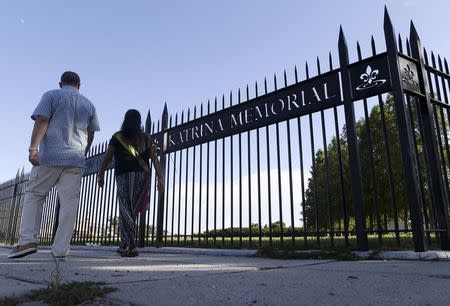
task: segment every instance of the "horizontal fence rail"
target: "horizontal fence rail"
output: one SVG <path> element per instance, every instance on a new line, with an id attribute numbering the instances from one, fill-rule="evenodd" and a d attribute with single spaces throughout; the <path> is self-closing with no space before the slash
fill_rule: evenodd
<path id="1" fill-rule="evenodd" d="M 386 50 L 378 51 L 373 37 L 369 42 L 369 52 L 365 53 L 358 42 L 352 54 L 355 61 L 351 63 L 346 40 L 342 28 L 339 37 L 339 64 L 329 54 L 325 64 L 317 58 L 315 63 L 265 80 L 170 116 L 166 104 L 161 120 L 153 123 L 148 112 L 144 132 L 151 134 L 161 160 L 166 189 L 158 193 L 155 169 L 151 169 L 150 201 L 148 210 L 137 217 L 138 245 L 255 248 L 270 246 L 293 246 L 306 249 L 342 247 L 363 250 L 382 247 L 423 249 L 431 248 L 449 249 L 448 223 L 450 174 L 449 111 L 450 78 L 447 60 L 423 49 L 413 23 L 409 38 L 405 40 L 395 34 L 386 10 L 384 22 Z M 120 221 L 113 163 L 106 172 L 104 188 L 97 188 L 97 172 L 108 145 L 104 142 L 93 147 L 87 155 L 87 168 L 82 179 L 79 205 L 72 243 L 110 245 L 120 243 L 119 230 Z M 22 171 L 14 179 L 0 185 L 0 239 L 9 244 L 17 243 L 23 197 L 28 178 Z M 44 205 L 41 226 L 41 242 L 50 244 L 57 224 L 58 204 L 57 190 L 51 190 Z"/>

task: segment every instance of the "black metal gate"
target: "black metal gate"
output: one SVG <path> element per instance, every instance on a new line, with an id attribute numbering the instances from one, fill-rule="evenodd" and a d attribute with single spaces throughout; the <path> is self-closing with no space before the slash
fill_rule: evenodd
<path id="1" fill-rule="evenodd" d="M 331 53 L 325 66 L 318 59 L 314 68 L 305 63 L 302 81 L 296 67 L 291 78 L 285 70 L 281 79 L 274 75 L 273 80 L 255 84 L 173 116 L 169 116 L 166 105 L 161 121 L 153 124 L 148 113 L 145 130 L 151 134 L 158 147 L 165 176 L 165 192 L 156 192 L 156 179 L 152 173 L 150 209 L 138 219 L 139 245 L 219 247 L 262 247 L 268 245 L 290 245 L 300 248 L 354 248 L 362 250 L 384 246 L 393 248 L 402 247 L 425 251 L 429 246 L 449 250 L 449 201 L 448 197 L 450 168 L 449 127 L 450 112 L 449 108 L 450 76 L 447 62 L 431 53 L 431 65 L 412 22 L 410 35 L 405 44 L 400 36 L 396 37 L 389 16 L 385 10 L 384 25 L 386 51 L 378 52 L 372 37 L 369 55 L 364 56 L 358 43 L 356 50 L 357 60 L 351 64 L 342 27 L 339 36 L 339 64 L 336 68 Z M 104 142 L 90 151 L 87 161 L 89 165 L 82 182 L 80 203 L 73 243 L 113 244 L 118 242 L 118 214 L 113 167 L 106 172 L 106 188 L 96 188 L 96 173 L 106 146 Z M 1 186 L 0 214 L 5 240 L 12 243 L 17 235 L 10 224 L 17 224 L 23 187 L 18 174 L 17 179 Z M 52 193 L 52 200 L 48 200 L 43 218 L 42 239 L 50 241 L 54 226 L 53 221 L 57 205 L 57 193 Z"/>

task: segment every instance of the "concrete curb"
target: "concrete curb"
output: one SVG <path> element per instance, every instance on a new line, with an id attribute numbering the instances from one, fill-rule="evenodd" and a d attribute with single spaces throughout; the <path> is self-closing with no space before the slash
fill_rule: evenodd
<path id="1" fill-rule="evenodd" d="M 138 248 L 141 253 L 176 254 L 204 255 L 217 256 L 240 256 L 247 257 L 255 255 L 257 252 L 257 250 L 249 250 L 227 249 L 215 249 L 191 248 L 169 247 L 163 247 L 159 248 L 151 247 Z M 70 249 L 75 250 L 98 251 L 108 251 L 115 252 L 118 246 L 112 246 L 90 245 L 86 246 L 76 245 L 72 245 Z M 39 248 L 44 249 L 50 249 L 50 246 L 39 246 Z M 4 246 L 2 247 L 12 249 L 12 246 Z"/>
<path id="2" fill-rule="evenodd" d="M 351 253 L 358 257 L 366 259 L 369 258 L 379 259 L 394 260 L 410 260 L 433 261 L 439 260 L 442 261 L 450 261 L 450 251 L 429 251 L 425 252 L 403 251 L 373 251 L 363 252 L 355 251 Z"/>
<path id="3" fill-rule="evenodd" d="M 403 251 L 375 251 L 374 250 L 365 252 L 355 251 L 351 252 L 354 256 L 364 259 L 393 260 L 409 260 L 432 261 L 450 261 L 450 251 L 429 251 L 425 252 Z M 151 247 L 145 247 L 139 249 L 141 253 L 172 254 L 206 255 L 213 256 L 232 256 L 247 257 L 254 256 L 257 252 L 257 250 L 220 249 L 194 248 L 168 247 L 163 247 L 159 248 Z M 74 250 L 97 251 L 108 251 L 115 252 L 117 246 L 112 246 L 90 245 L 84 246 L 78 245 L 74 245 L 70 247 Z M 12 249 L 14 246 L 1 246 L 1 248 L 5 248 Z M 43 249 L 50 249 L 50 246 L 39 246 Z M 306 253 L 315 252 L 313 251 L 301 251 Z"/>

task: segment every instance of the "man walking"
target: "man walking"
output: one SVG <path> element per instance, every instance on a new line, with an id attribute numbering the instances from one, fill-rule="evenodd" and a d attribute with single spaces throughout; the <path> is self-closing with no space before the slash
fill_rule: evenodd
<path id="1" fill-rule="evenodd" d="M 60 200 L 59 221 L 52 249 L 53 256 L 57 258 L 64 258 L 68 252 L 74 228 L 79 199 L 81 178 L 85 167 L 85 155 L 92 143 L 95 131 L 99 131 L 99 124 L 95 108 L 89 100 L 79 93 L 80 79 L 76 73 L 69 71 L 62 73 L 59 89 L 46 92 L 31 117 L 35 121 L 29 151 L 29 161 L 33 165 L 25 194 L 20 231 L 20 237 L 18 245 L 7 257 L 12 258 L 19 258 L 37 252 L 43 203 L 50 189 L 55 186 Z"/>

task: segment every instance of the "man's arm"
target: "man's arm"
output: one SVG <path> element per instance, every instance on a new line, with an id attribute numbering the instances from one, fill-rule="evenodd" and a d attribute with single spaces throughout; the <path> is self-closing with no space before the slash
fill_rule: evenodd
<path id="1" fill-rule="evenodd" d="M 39 166 L 38 146 L 46 132 L 48 127 L 49 122 L 49 118 L 48 117 L 37 115 L 39 116 L 36 116 L 34 125 L 32 133 L 31 142 L 29 150 L 29 159 L 30 163 L 34 166 Z"/>
<path id="2" fill-rule="evenodd" d="M 88 153 L 91 147 L 92 143 L 94 139 L 94 136 L 95 132 L 88 132 L 87 147 L 86 145 L 85 154 L 87 154 Z"/>

